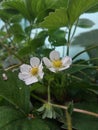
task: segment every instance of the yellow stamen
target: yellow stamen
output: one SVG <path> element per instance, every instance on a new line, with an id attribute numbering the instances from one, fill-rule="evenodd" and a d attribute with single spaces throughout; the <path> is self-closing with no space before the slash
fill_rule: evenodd
<path id="1" fill-rule="evenodd" d="M 33 67 L 31 70 L 31 74 L 33 75 L 37 75 L 38 73 L 38 67 Z"/>
<path id="2" fill-rule="evenodd" d="M 52 62 L 54 67 L 57 68 L 58 68 L 62 67 L 62 63 L 61 60 L 55 60 Z"/>

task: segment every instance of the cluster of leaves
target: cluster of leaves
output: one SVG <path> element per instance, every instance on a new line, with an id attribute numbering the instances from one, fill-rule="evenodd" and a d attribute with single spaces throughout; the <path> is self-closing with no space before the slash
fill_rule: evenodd
<path id="1" fill-rule="evenodd" d="M 56 119 L 52 119 L 50 120 L 46 119 L 42 119 L 40 114 L 36 111 L 42 104 L 37 100 L 41 100 L 35 95 L 37 95 L 47 101 L 47 87 L 50 79 L 51 81 L 50 85 L 52 102 L 59 104 L 65 105 L 72 101 L 74 102 L 74 107 L 98 113 L 97 107 L 98 105 L 97 97 L 98 93 L 98 56 L 97 49 L 98 51 L 97 39 L 94 43 L 94 38 L 91 37 L 91 31 L 90 33 L 90 38 L 89 33 L 77 37 L 72 41 L 75 31 L 76 27 L 87 28 L 94 26 L 94 22 L 88 19 L 81 19 L 79 18 L 81 14 L 89 12 L 98 12 L 98 0 L 41 0 L 6 0 L 0 2 L 0 17 L 2 24 L 0 28 L 0 75 L 4 73 L 4 69 L 8 70 L 18 66 L 23 63 L 28 63 L 30 56 L 36 56 L 40 57 L 49 55 L 49 52 L 57 47 L 62 47 L 67 46 L 67 49 L 69 49 L 69 44 L 75 45 L 76 44 L 80 44 L 85 47 L 85 50 L 78 53 L 73 57 L 73 63 L 70 69 L 54 74 L 45 69 L 45 76 L 42 83 L 36 83 L 29 88 L 22 83 L 18 78 L 17 73 L 18 69 L 13 72 L 7 71 L 8 80 L 6 81 L 0 76 L 0 130 L 34 130 L 60 130 L 67 129 L 67 125 L 65 115 L 65 111 L 59 108 L 57 109 L 49 107 L 51 106 L 44 105 L 44 117 L 52 118 L 52 115 L 55 110 L 55 115 Z M 90 116 L 86 116 L 82 114 L 78 113 L 72 113 L 72 121 L 73 129 L 78 130 L 98 130 L 97 118 Z M 88 53 L 90 57 L 89 61 L 79 59 L 81 60 L 76 61 L 75 59 L 84 52 Z M 65 30 L 62 30 L 61 27 L 65 27 Z M 68 55 L 70 50 L 67 50 L 67 56 Z M 62 124 L 64 126 L 61 128 Z M 32 99 L 31 94 L 33 97 Z"/>

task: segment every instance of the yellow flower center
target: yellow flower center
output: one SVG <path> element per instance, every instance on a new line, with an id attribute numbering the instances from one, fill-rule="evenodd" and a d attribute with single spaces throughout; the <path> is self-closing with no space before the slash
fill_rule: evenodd
<path id="1" fill-rule="evenodd" d="M 52 62 L 54 67 L 57 68 L 58 68 L 62 67 L 62 63 L 61 60 L 55 60 Z"/>
<path id="2" fill-rule="evenodd" d="M 31 70 L 31 74 L 33 75 L 37 75 L 38 73 L 38 67 L 33 67 Z"/>

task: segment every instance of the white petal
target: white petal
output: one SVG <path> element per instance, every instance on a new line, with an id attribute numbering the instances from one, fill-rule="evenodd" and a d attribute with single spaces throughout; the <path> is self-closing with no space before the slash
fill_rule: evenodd
<path id="1" fill-rule="evenodd" d="M 38 73 L 42 73 L 43 71 L 43 67 L 40 66 L 38 70 L 39 70 Z"/>
<path id="2" fill-rule="evenodd" d="M 39 76 L 40 79 L 42 79 L 44 75 L 44 72 L 39 72 L 38 76 Z"/>
<path id="3" fill-rule="evenodd" d="M 32 84 L 33 83 L 38 82 L 38 81 L 37 77 L 33 76 L 31 78 L 25 79 L 25 84 L 28 85 Z"/>
<path id="4" fill-rule="evenodd" d="M 50 68 L 52 65 L 50 60 L 46 57 L 45 58 L 44 56 L 43 61 L 46 66 L 46 67 Z"/>
<path id="5" fill-rule="evenodd" d="M 51 67 L 52 68 L 49 68 L 50 71 L 56 73 L 58 71 L 56 69 Z"/>
<path id="6" fill-rule="evenodd" d="M 26 79 L 31 77 L 32 76 L 28 73 L 19 73 L 19 76 L 18 74 L 19 79 L 24 81 Z"/>
<path id="7" fill-rule="evenodd" d="M 66 66 L 62 68 L 59 68 L 59 71 L 65 70 L 66 69 L 70 67 L 71 66 Z"/>
<path id="8" fill-rule="evenodd" d="M 34 57 L 30 59 L 30 63 L 32 67 L 36 67 L 39 66 L 40 62 L 39 58 L 35 57 Z"/>
<path id="9" fill-rule="evenodd" d="M 41 62 L 38 68 L 40 69 L 38 70 L 42 70 L 43 68 L 42 62 Z"/>
<path id="10" fill-rule="evenodd" d="M 65 66 L 66 67 L 71 65 L 72 64 L 72 60 L 71 57 L 67 56 L 63 58 L 62 61 L 63 66 Z"/>
<path id="11" fill-rule="evenodd" d="M 61 59 L 60 58 L 60 53 L 59 52 L 54 50 L 54 51 L 51 52 L 49 56 L 52 61 L 55 60 Z"/>
<path id="12" fill-rule="evenodd" d="M 40 79 L 42 79 L 44 74 L 43 69 L 42 62 L 39 66 L 39 70 L 38 75 Z"/>
<path id="13" fill-rule="evenodd" d="M 31 66 L 26 64 L 24 64 L 20 66 L 20 71 L 23 72 L 29 72 L 29 71 L 31 68 Z"/>

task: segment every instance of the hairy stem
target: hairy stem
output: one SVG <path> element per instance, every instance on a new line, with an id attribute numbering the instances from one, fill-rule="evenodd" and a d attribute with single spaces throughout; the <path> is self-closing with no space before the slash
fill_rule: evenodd
<path id="1" fill-rule="evenodd" d="M 66 114 L 67 126 L 68 130 L 72 130 L 72 127 L 71 116 L 68 111 L 69 110 L 66 110 Z"/>
<path id="2" fill-rule="evenodd" d="M 48 85 L 48 102 L 49 104 L 51 100 L 50 95 L 50 85 Z"/>
<path id="3" fill-rule="evenodd" d="M 69 55 L 70 45 L 70 38 L 71 32 L 71 28 L 69 26 L 69 30 L 67 43 L 67 50 L 66 55 L 70 56 Z"/>
<path id="4" fill-rule="evenodd" d="M 74 112 L 83 113 L 84 114 L 93 116 L 98 117 L 98 114 L 96 113 L 85 110 L 74 108 L 73 110 Z M 63 108 L 61 109 L 67 110 L 67 106 L 64 106 L 56 104 L 50 104 L 53 106 L 59 108 Z"/>
<path id="5" fill-rule="evenodd" d="M 31 96 L 36 99 L 44 103 L 46 103 L 48 102 L 43 99 L 39 97 L 32 93 L 31 92 Z"/>
<path id="6" fill-rule="evenodd" d="M 84 114 L 89 115 L 96 117 L 98 117 L 98 113 L 96 113 L 89 111 L 80 109 L 74 108 L 73 111 L 76 112 Z M 67 106 L 60 105 L 51 103 L 49 104 L 55 107 L 60 108 L 66 110 L 67 110 Z M 39 97 L 34 94 L 31 94 L 31 96 L 40 101 L 44 103 L 47 103 L 47 101 Z"/>
<path id="7" fill-rule="evenodd" d="M 75 34 L 77 27 L 77 23 L 78 25 L 79 18 L 78 18 L 75 25 L 71 38 L 71 40 L 72 40 Z"/>

